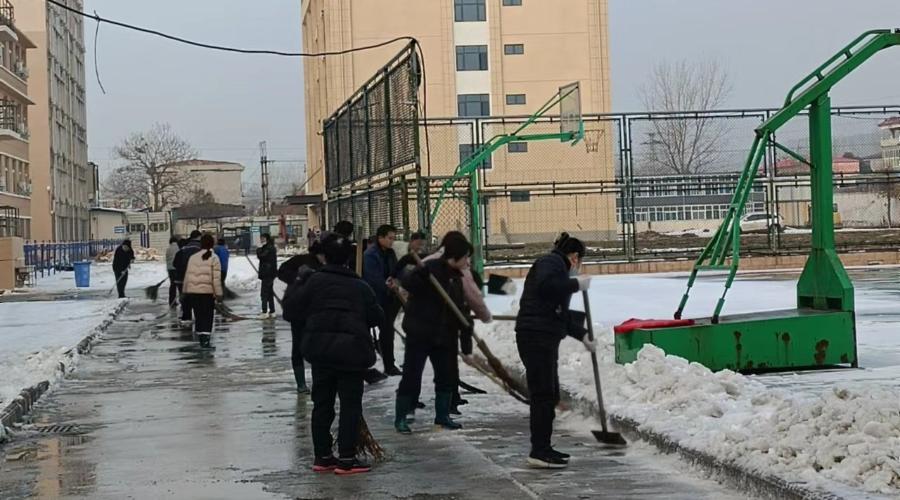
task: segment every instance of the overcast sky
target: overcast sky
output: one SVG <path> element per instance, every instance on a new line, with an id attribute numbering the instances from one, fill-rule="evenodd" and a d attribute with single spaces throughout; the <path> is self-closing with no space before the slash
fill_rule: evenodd
<path id="1" fill-rule="evenodd" d="M 217 53 L 103 25 L 100 30 L 98 52 L 100 76 L 107 93 L 102 95 L 93 72 L 94 23 L 86 22 L 89 158 L 108 167 L 112 148 L 130 131 L 147 129 L 153 122 L 168 122 L 208 158 L 238 161 L 248 166 L 247 180 L 255 179 L 258 172 L 258 141 L 268 140 L 269 155 L 283 171 L 297 169 L 305 154 L 302 73 L 299 59 Z M 733 91 L 727 103 L 731 107 L 768 107 L 778 105 L 791 85 L 859 33 L 869 28 L 900 26 L 900 0 L 759 0 L 738 2 L 723 0 L 610 0 L 610 48 L 614 111 L 639 111 L 640 103 L 636 90 L 656 62 L 665 59 L 716 57 L 724 62 L 733 80 Z M 86 11 L 211 43 L 257 48 L 300 50 L 300 0 L 86 0 Z M 834 94 L 835 104 L 900 103 L 900 48 L 885 53 L 851 77 Z"/>

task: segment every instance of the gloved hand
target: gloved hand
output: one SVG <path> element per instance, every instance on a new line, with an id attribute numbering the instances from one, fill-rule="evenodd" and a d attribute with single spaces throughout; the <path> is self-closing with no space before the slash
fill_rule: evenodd
<path id="1" fill-rule="evenodd" d="M 592 341 L 587 335 L 582 339 L 582 342 L 586 350 L 591 353 L 596 353 L 596 343 L 593 339 Z"/>
<path id="2" fill-rule="evenodd" d="M 585 291 L 589 289 L 591 281 L 591 277 L 587 275 L 580 275 L 576 277 L 577 282 L 578 280 L 579 291 Z"/>

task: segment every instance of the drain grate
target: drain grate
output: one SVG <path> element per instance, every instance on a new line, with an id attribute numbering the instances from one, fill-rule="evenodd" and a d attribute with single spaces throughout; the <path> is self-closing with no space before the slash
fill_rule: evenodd
<path id="1" fill-rule="evenodd" d="M 79 432 L 78 426 L 69 424 L 70 425 L 53 425 L 41 426 L 34 428 L 37 432 L 45 434 L 68 434 L 75 433 Z"/>

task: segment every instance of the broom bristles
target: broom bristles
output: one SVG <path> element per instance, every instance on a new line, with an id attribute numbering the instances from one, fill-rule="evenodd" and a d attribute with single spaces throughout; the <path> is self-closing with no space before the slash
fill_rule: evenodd
<path id="1" fill-rule="evenodd" d="M 380 461 L 385 458 L 385 454 L 384 450 L 372 435 L 364 418 L 361 415 L 359 426 L 359 434 L 357 446 L 357 453 L 370 457 L 373 461 Z"/>

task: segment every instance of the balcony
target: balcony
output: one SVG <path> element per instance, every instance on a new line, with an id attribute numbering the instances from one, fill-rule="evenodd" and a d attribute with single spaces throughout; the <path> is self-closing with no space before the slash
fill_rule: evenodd
<path id="1" fill-rule="evenodd" d="M 0 1 L 0 41 L 5 42 L 19 42 L 19 37 L 15 27 L 14 8 L 9 0 Z"/>
<path id="2" fill-rule="evenodd" d="M 895 137 L 886 137 L 881 139 L 881 148 L 891 148 L 900 147 L 900 136 Z"/>
<path id="3" fill-rule="evenodd" d="M 14 139 L 22 141 L 28 141 L 29 137 L 28 129 L 24 117 L 25 116 L 23 107 L 10 101 L 0 101 L 0 140 L 5 139 Z"/>

